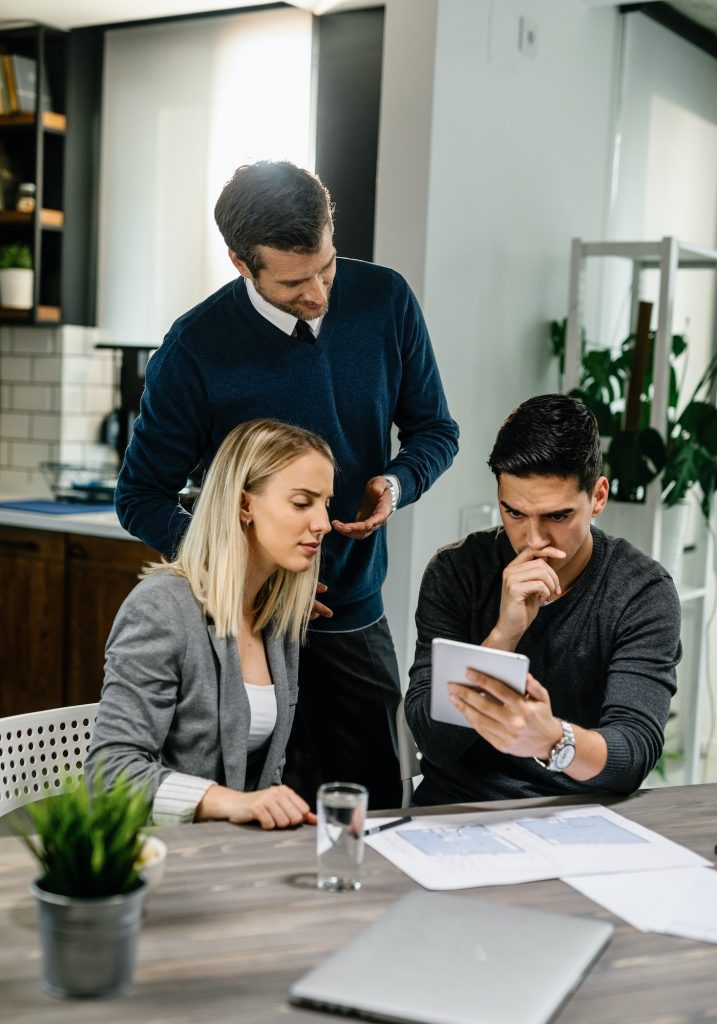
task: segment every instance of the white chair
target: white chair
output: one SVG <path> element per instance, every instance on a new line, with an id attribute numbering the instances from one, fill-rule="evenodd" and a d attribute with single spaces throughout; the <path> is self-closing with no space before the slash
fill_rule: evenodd
<path id="1" fill-rule="evenodd" d="M 404 700 L 402 699 L 396 711 L 396 725 L 400 773 L 402 785 L 402 799 L 401 806 L 406 807 L 410 805 L 414 790 L 413 781 L 414 777 L 422 775 L 420 763 L 421 755 L 417 748 L 412 734 L 406 721 L 404 707 Z"/>
<path id="2" fill-rule="evenodd" d="M 95 703 L 48 710 L 0 719 L 0 817 L 29 803 L 59 794 L 82 778 L 84 763 L 90 745 L 98 704 Z"/>

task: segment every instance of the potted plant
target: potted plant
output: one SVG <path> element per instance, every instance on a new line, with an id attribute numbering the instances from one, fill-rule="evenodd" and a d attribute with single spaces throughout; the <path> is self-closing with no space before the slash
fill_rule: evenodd
<path id="1" fill-rule="evenodd" d="M 36 900 L 43 955 L 42 987 L 53 996 L 116 996 L 132 983 L 136 939 L 140 928 L 145 884 L 138 859 L 143 840 L 141 833 L 149 815 L 150 801 L 145 791 L 134 788 L 123 777 L 105 789 L 97 775 L 91 792 L 84 780 L 62 795 L 26 807 L 32 824 L 19 834 L 41 867 L 41 874 L 31 887 Z"/>
<path id="2" fill-rule="evenodd" d="M 648 329 L 650 308 L 643 309 L 642 329 L 624 339 L 617 351 L 590 346 L 583 335 L 580 382 L 571 394 L 583 400 L 595 415 L 605 444 L 605 471 L 610 481 L 610 493 L 613 501 L 639 507 L 645 500 L 647 486 L 658 477 L 664 506 L 673 510 L 674 540 L 663 543 L 663 561 L 676 579 L 679 575 L 678 563 L 664 553 L 669 548 L 680 558 L 686 526 L 686 496 L 695 487 L 704 519 L 709 521 L 711 503 L 717 484 L 717 409 L 710 399 L 717 376 L 717 354 L 710 359 L 688 401 L 682 406 L 680 399 L 679 359 L 687 353 L 688 341 L 681 333 L 673 335 L 671 345 L 666 423 L 663 433 L 649 426 L 652 400 L 655 332 Z M 566 320 L 550 322 L 550 334 L 553 354 L 558 361 L 561 376 L 564 368 Z"/>
<path id="3" fill-rule="evenodd" d="M 583 338 L 582 369 L 579 386 L 570 393 L 582 399 L 596 416 L 601 434 L 609 442 L 605 455 L 605 468 L 611 483 L 611 496 L 620 501 L 643 502 L 648 483 L 660 476 L 663 503 L 670 508 L 683 501 L 693 486 L 699 487 L 700 508 L 708 521 L 712 497 L 717 486 L 717 407 L 708 400 L 717 377 L 717 353 L 711 358 L 686 404 L 681 408 L 677 361 L 687 350 L 688 343 L 684 335 L 672 335 L 667 420 L 664 435 L 649 426 L 652 391 L 652 360 L 655 332 L 649 330 L 646 364 L 642 379 L 635 384 L 639 398 L 637 422 L 627 425 L 625 408 L 630 384 L 636 337 L 633 333 L 625 339 L 617 352 L 589 347 Z M 553 353 L 564 367 L 565 325 L 564 321 L 551 321 L 550 330 Z"/>
<path id="4" fill-rule="evenodd" d="M 28 245 L 20 243 L 14 243 L 0 247 L 0 305 L 7 308 L 24 309 L 31 309 L 33 305 L 33 290 L 34 280 L 31 250 Z"/>

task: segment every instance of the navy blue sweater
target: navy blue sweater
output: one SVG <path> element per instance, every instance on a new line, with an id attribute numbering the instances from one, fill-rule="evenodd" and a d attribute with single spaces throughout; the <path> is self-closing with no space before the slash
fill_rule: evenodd
<path id="1" fill-rule="evenodd" d="M 427 330 L 418 303 L 403 277 L 391 270 L 355 260 L 339 259 L 329 307 L 314 345 L 290 338 L 259 314 L 251 304 L 242 277 L 228 284 L 177 320 L 148 364 L 141 409 L 117 484 L 116 505 L 121 524 L 132 534 L 166 555 L 172 555 L 189 519 L 177 503 L 177 494 L 201 457 L 208 466 L 226 434 L 240 422 L 268 416 L 311 429 L 329 442 L 338 465 L 330 517 L 353 522 L 366 484 L 373 475 L 392 472 L 401 484 L 401 507 L 418 499 L 450 464 L 457 450 L 458 427 L 450 417 Z M 334 611 L 334 618 L 316 620 L 317 629 L 344 630 L 366 626 L 382 615 L 381 590 L 387 567 L 385 529 L 358 542 L 331 532 L 322 545 L 321 579 L 329 585 L 326 601 Z M 391 458 L 391 424 L 398 426 L 399 452 Z"/>

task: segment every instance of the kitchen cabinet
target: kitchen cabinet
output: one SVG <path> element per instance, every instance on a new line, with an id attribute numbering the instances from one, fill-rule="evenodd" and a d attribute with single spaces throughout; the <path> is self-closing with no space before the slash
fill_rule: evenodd
<path id="1" fill-rule="evenodd" d="M 66 546 L 66 621 L 68 642 L 66 649 L 65 703 L 69 705 L 89 703 L 98 699 L 103 677 L 104 648 L 117 611 L 127 595 L 138 581 L 138 574 L 144 562 L 158 560 L 158 554 L 140 543 L 77 535 L 68 535 Z"/>
<path id="2" fill-rule="evenodd" d="M 103 677 L 104 647 L 117 610 L 136 582 L 144 562 L 158 559 L 157 553 L 139 542 L 4 526 L 0 526 L 0 570 L 3 576 L 4 598 L 0 607 L 0 649 L 2 653 L 0 712 L 3 716 L 61 706 L 93 702 L 99 698 Z"/>
<path id="3" fill-rule="evenodd" d="M 0 714 L 4 716 L 60 706 L 63 702 L 63 645 L 64 535 L 28 529 L 0 527 L 0 572 L 3 594 L 0 606 Z"/>

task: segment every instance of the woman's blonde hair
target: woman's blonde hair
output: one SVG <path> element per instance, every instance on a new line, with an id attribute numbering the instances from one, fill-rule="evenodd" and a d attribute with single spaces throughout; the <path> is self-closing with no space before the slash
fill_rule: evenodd
<path id="1" fill-rule="evenodd" d="M 242 492 L 258 493 L 272 476 L 297 458 L 315 450 L 335 466 L 331 449 L 323 439 L 307 430 L 269 419 L 244 422 L 229 433 L 219 448 L 206 476 L 190 522 L 173 561 L 149 564 L 142 575 L 164 570 L 187 579 L 194 595 L 214 622 L 218 636 L 239 635 L 242 621 L 244 587 L 247 568 L 248 546 L 241 520 Z M 276 635 L 290 634 L 293 640 L 305 639 L 318 580 L 319 562 L 316 558 L 311 569 L 302 573 L 278 568 L 257 594 L 255 631 L 270 625 Z"/>

